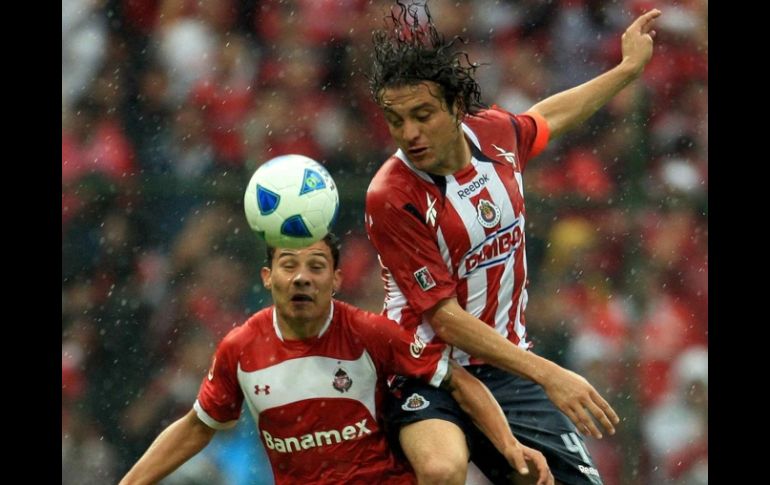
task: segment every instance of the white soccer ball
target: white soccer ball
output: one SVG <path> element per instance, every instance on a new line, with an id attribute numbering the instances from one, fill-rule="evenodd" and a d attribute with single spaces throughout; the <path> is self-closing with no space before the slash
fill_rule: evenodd
<path id="1" fill-rule="evenodd" d="M 309 246 L 325 237 L 336 220 L 339 206 L 339 197 L 336 185 L 327 170 L 317 162 L 305 156 L 293 154 L 273 158 L 258 168 L 251 178 L 244 196 L 244 211 L 250 227 L 272 247 L 282 247 L 297 248 Z"/>

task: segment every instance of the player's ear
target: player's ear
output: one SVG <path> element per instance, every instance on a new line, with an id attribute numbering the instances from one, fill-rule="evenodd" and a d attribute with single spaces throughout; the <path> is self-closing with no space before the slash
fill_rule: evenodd
<path id="1" fill-rule="evenodd" d="M 466 113 L 465 108 L 463 100 L 458 96 L 453 103 L 453 113 L 455 117 L 456 123 L 458 127 L 461 123 Z"/>
<path id="2" fill-rule="evenodd" d="M 341 287 L 342 281 L 343 280 L 342 273 L 340 269 L 336 269 L 335 271 L 334 269 L 333 288 L 333 292 L 335 293 L 339 291 Z"/>
<path id="3" fill-rule="evenodd" d="M 267 290 L 271 290 L 272 283 L 271 280 L 271 269 L 267 267 L 262 267 L 261 270 L 261 276 L 263 284 L 263 285 Z"/>

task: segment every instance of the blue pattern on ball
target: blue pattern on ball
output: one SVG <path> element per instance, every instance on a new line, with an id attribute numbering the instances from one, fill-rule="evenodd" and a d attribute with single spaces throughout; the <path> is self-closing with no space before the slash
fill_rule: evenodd
<path id="1" fill-rule="evenodd" d="M 279 204 L 280 200 L 280 195 L 265 188 L 257 184 L 257 201 L 259 210 L 261 215 L 268 215 L 275 211 Z"/>
<path id="2" fill-rule="evenodd" d="M 292 237 L 302 237 L 307 238 L 312 237 L 312 233 L 311 233 L 300 215 L 295 215 L 286 219 L 281 226 L 281 234 Z"/>
<path id="3" fill-rule="evenodd" d="M 303 176 L 303 181 L 302 186 L 300 190 L 299 195 L 303 195 L 307 193 L 325 188 L 326 184 L 320 174 L 315 171 L 311 169 L 305 169 Z"/>

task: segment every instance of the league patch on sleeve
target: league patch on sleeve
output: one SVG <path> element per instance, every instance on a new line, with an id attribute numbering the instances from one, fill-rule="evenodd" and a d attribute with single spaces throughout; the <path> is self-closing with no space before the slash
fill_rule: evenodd
<path id="1" fill-rule="evenodd" d="M 426 266 L 414 272 L 414 276 L 423 291 L 426 291 L 436 286 L 435 281 Z"/>

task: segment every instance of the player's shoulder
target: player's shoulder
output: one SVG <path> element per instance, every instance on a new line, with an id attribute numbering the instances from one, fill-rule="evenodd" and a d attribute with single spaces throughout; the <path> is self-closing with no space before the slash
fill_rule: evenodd
<path id="1" fill-rule="evenodd" d="M 409 189 L 414 185 L 414 179 L 417 177 L 395 153 L 383 163 L 372 179 L 366 191 L 367 202 L 391 198 L 394 196 L 405 195 Z"/>
<path id="2" fill-rule="evenodd" d="M 514 114 L 493 104 L 492 107 L 480 111 L 471 115 L 467 115 L 463 121 L 477 139 L 480 144 L 485 147 L 491 144 L 507 144 L 511 139 L 518 140 L 521 138 L 522 130 L 533 128 L 535 123 L 528 114 Z"/>
<path id="3" fill-rule="evenodd" d="M 478 111 L 465 117 L 465 121 L 469 126 L 480 125 L 486 125 L 504 122 L 506 123 L 510 123 L 512 119 L 517 116 L 506 110 L 495 104 L 494 104 L 488 108 L 485 108 Z"/>
<path id="4" fill-rule="evenodd" d="M 384 322 L 391 323 L 385 316 L 365 310 L 345 302 L 335 300 L 335 315 L 339 316 L 339 320 L 342 325 L 354 334 L 369 333 Z"/>
<path id="5" fill-rule="evenodd" d="M 272 306 L 269 306 L 251 315 L 245 322 L 229 331 L 222 340 L 221 347 L 232 350 L 241 349 L 250 341 L 257 337 L 259 334 L 263 333 L 265 328 L 272 326 Z"/>

